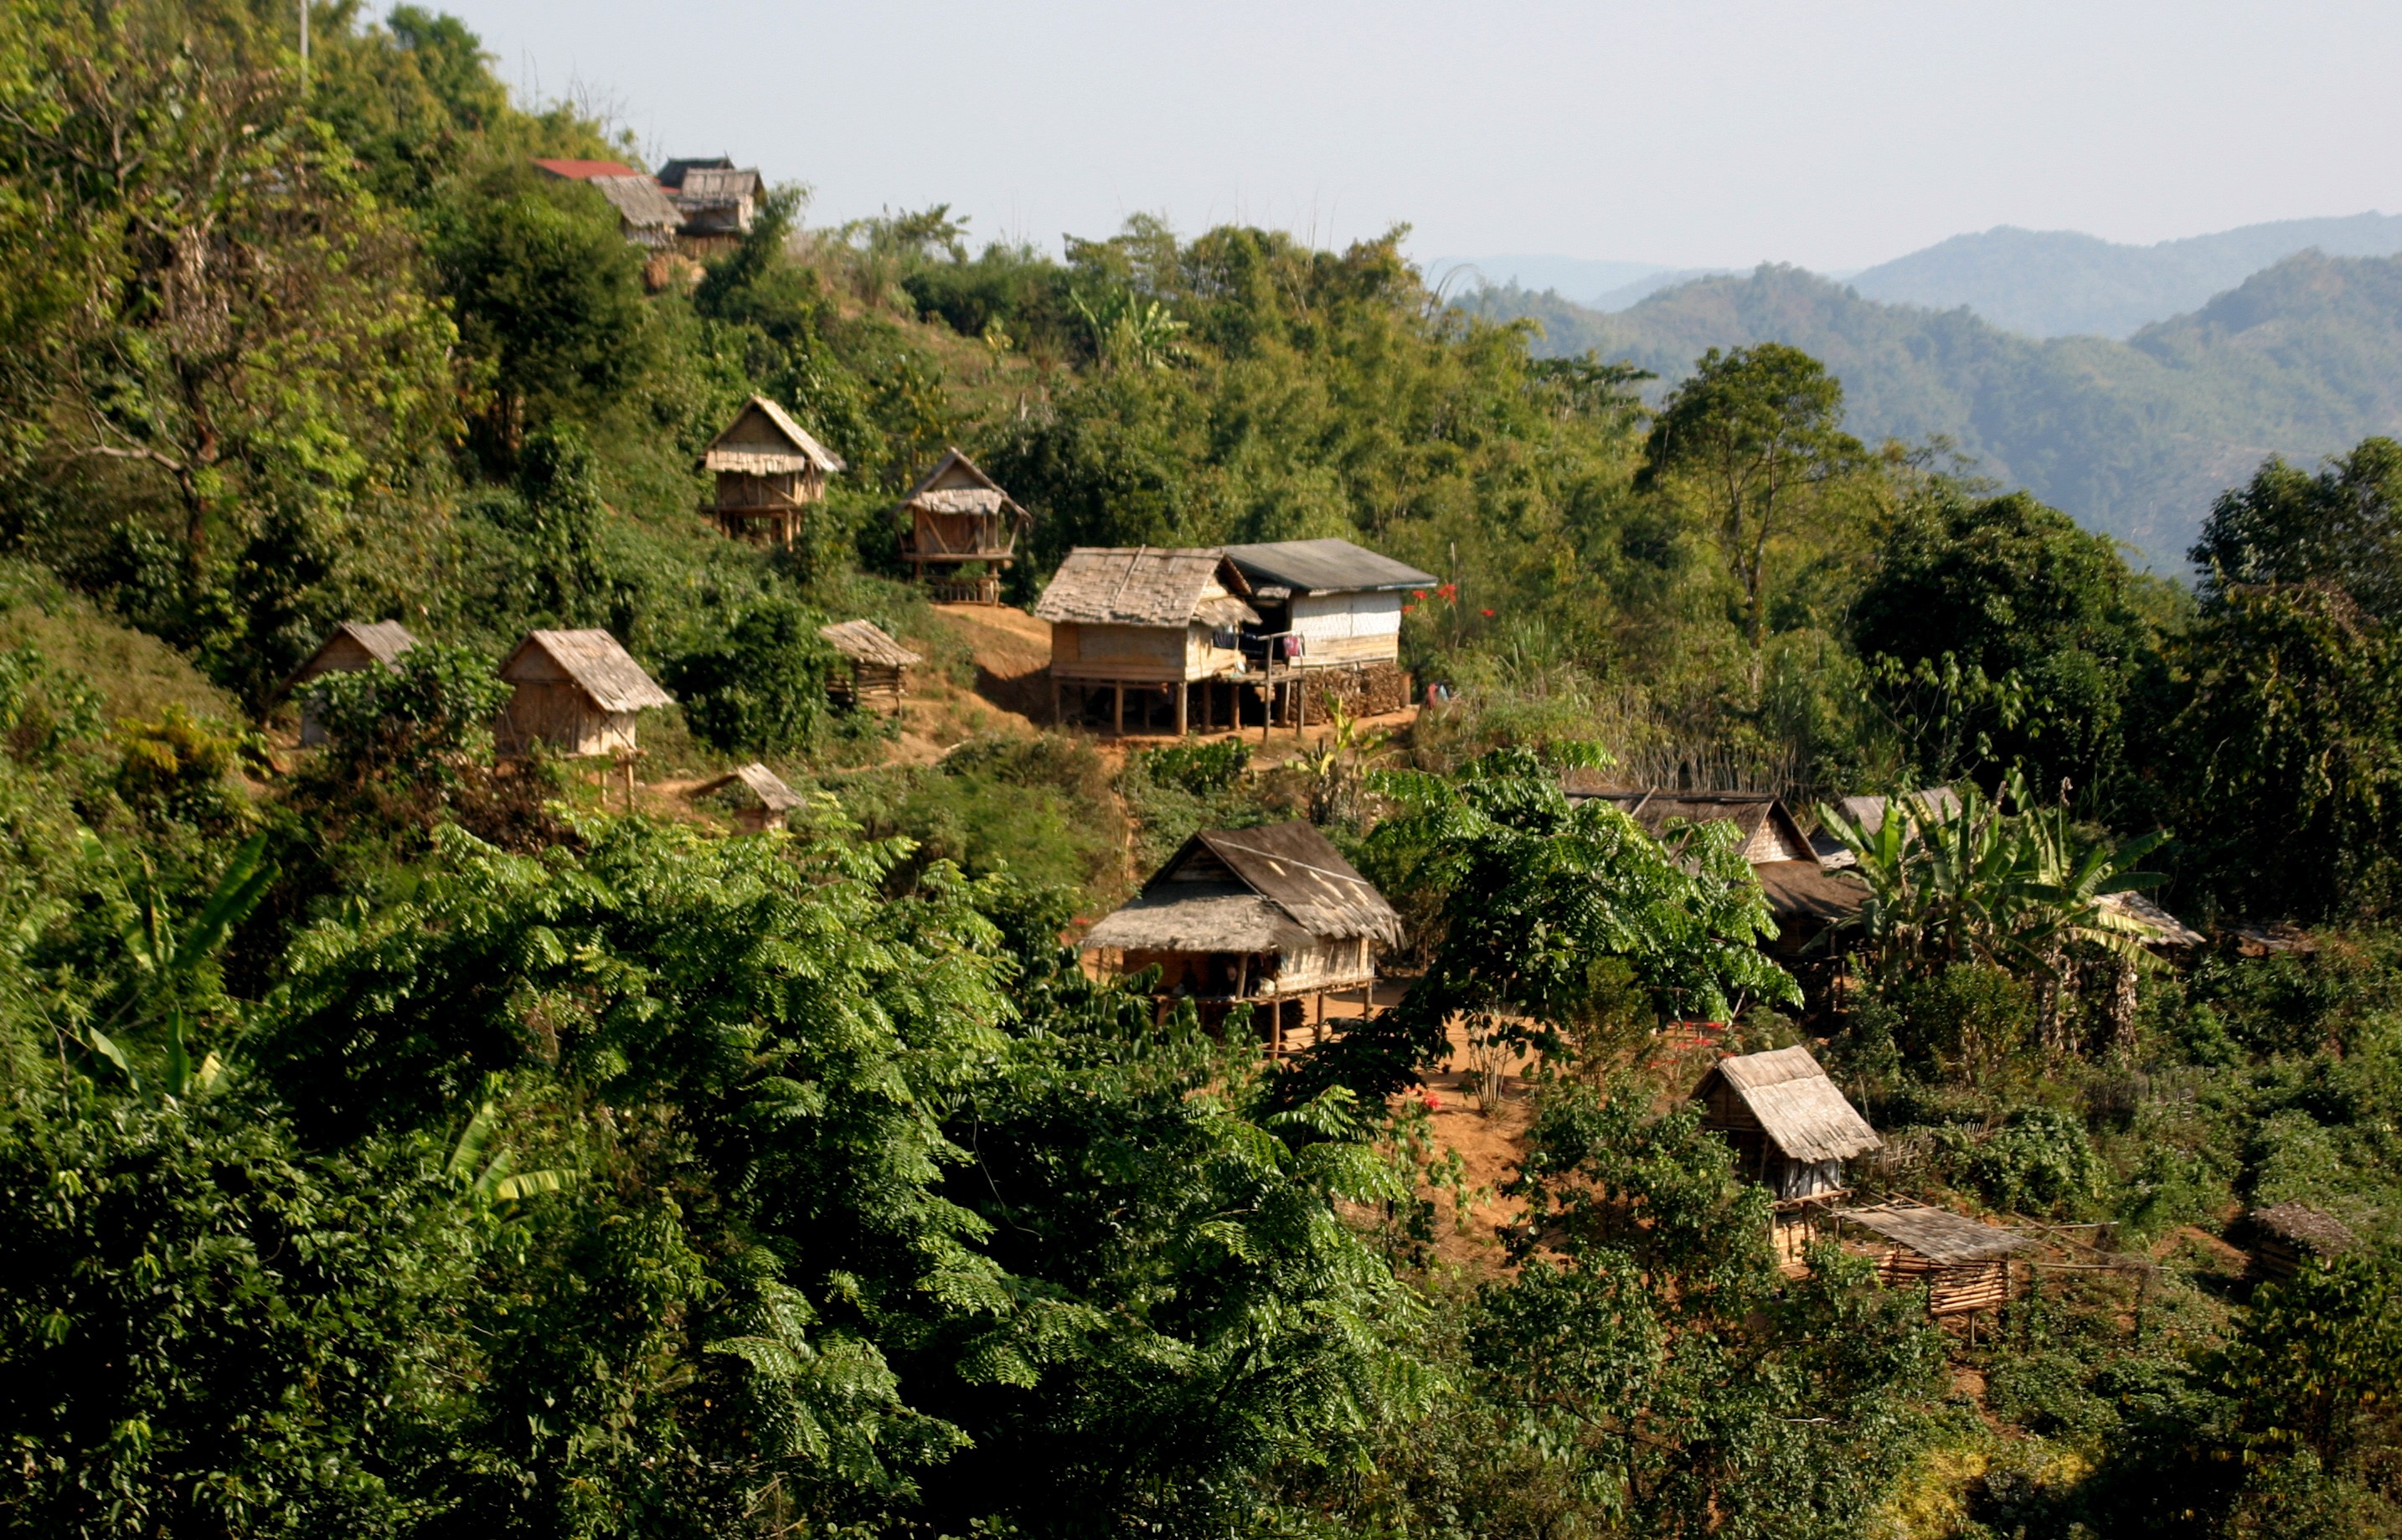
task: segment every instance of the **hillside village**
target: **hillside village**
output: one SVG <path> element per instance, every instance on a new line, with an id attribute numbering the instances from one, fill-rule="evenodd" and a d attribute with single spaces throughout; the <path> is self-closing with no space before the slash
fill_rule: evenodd
<path id="1" fill-rule="evenodd" d="M 1775 339 L 1700 354 L 1673 384 L 1434 296 L 1391 235 L 1335 252 L 1243 226 L 1183 235 L 1147 216 L 1049 254 L 971 236 L 946 205 L 835 226 L 730 156 L 640 166 L 614 125 L 513 101 L 454 18 L 321 12 L 310 77 L 248 15 L 35 10 L 0 82 L 0 237 L 28 251 L 37 193 L 58 286 L 0 309 L 0 1405 L 11 1533 L 320 1534 L 2336 1536 L 2402 1525 L 2392 1386 L 2402 1373 L 2402 445 L 2372 436 L 2317 464 L 2249 463 L 2207 500 L 2181 577 L 1925 443 L 1862 442 L 1822 361 Z"/>

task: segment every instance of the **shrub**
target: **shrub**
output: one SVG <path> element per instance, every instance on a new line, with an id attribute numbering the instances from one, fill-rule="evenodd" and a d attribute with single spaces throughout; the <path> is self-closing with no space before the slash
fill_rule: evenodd
<path id="1" fill-rule="evenodd" d="M 223 724 L 193 716 L 179 705 L 169 705 L 157 722 L 121 722 L 116 736 L 121 755 L 117 779 L 117 792 L 127 804 L 144 816 L 215 831 L 231 827 L 248 816 L 247 798 L 231 777 L 247 746 L 243 738 Z"/>
<path id="2" fill-rule="evenodd" d="M 668 669 L 668 685 L 682 699 L 686 719 L 697 736 L 725 752 L 788 753 L 805 749 L 816 736 L 826 716 L 826 686 L 835 663 L 835 652 L 817 633 L 823 616 L 790 600 L 767 600 L 744 614 L 719 641 L 683 655 Z"/>
<path id="3" fill-rule="evenodd" d="M 2054 1108 L 2036 1107 L 2014 1110 L 2000 1128 L 1978 1140 L 1961 1130 L 1947 1131 L 1944 1143 L 1956 1176 L 1980 1193 L 1995 1209 L 2010 1212 L 2063 1213 L 2078 1211 L 2100 1195 L 2105 1173 L 2082 1127 Z"/>

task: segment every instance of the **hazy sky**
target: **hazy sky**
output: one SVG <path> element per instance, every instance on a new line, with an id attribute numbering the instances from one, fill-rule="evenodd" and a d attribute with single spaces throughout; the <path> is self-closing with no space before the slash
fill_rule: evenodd
<path id="1" fill-rule="evenodd" d="M 813 223 L 944 201 L 971 214 L 977 236 L 1021 235 L 1055 250 L 1060 233 L 1108 234 L 1132 211 L 1162 212 L 1185 231 L 1229 220 L 1280 226 L 1337 242 L 1407 220 L 1416 254 L 1538 253 L 1704 267 L 1780 259 L 1826 269 L 1863 267 L 1958 232 L 2009 223 L 2145 242 L 2269 219 L 2402 209 L 2402 4 L 2310 0 L 2039 0 L 1799 3 L 1381 4 L 766 3 L 762 0 L 433 0 L 465 15 L 512 81 L 555 97 L 578 85 L 658 154 L 725 154 L 814 187 Z"/>

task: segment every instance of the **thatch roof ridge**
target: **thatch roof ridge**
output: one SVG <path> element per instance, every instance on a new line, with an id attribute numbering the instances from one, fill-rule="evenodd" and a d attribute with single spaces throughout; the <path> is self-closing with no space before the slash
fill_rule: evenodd
<path id="1" fill-rule="evenodd" d="M 1806 1048 L 1799 1046 L 1720 1060 L 1696 1088 L 1695 1096 L 1705 1095 L 1712 1078 L 1722 1079 L 1745 1103 L 1764 1132 L 1788 1158 L 1806 1162 L 1850 1159 L 1883 1147 L 1881 1139 L 1832 1082 Z"/>
<path id="2" fill-rule="evenodd" d="M 1346 860 L 1315 826 L 1302 819 L 1285 823 L 1237 830 L 1200 831 L 1153 881 L 1153 887 L 1171 874 L 1192 849 L 1205 848 L 1252 891 L 1284 910 L 1298 925 L 1318 939 L 1373 938 L 1391 946 L 1401 942 L 1401 917 L 1380 892 Z"/>
<path id="3" fill-rule="evenodd" d="M 609 631 L 598 628 L 569 630 L 532 630 L 523 639 L 503 665 L 499 676 L 507 681 L 529 649 L 540 649 L 604 711 L 620 712 L 672 706 L 675 699 L 655 682 Z"/>
<path id="4" fill-rule="evenodd" d="M 1079 547 L 1070 551 L 1038 599 L 1031 613 L 1046 622 L 1181 626 L 1199 619 L 1221 625 L 1259 618 L 1239 598 L 1206 598 L 1213 581 L 1235 596 L 1248 590 L 1220 548 L 1139 548 Z"/>
<path id="5" fill-rule="evenodd" d="M 286 678 L 279 688 L 286 691 L 328 670 L 318 667 L 327 652 L 345 637 L 358 643 L 377 663 L 387 668 L 393 667 L 399 656 L 417 645 L 417 638 L 396 620 L 370 622 L 343 621 L 337 624 L 306 660 Z"/>
<path id="6" fill-rule="evenodd" d="M 1866 882 L 1855 873 L 1831 871 L 1814 859 L 1756 862 L 1752 869 L 1767 898 L 1772 914 L 1782 919 L 1801 917 L 1833 923 L 1850 918 L 1858 913 L 1871 893 Z"/>
<path id="7" fill-rule="evenodd" d="M 923 661 L 920 655 L 904 648 L 874 623 L 863 619 L 828 624 L 819 628 L 819 634 L 840 653 L 852 661 L 900 667 L 914 667 Z"/>
<path id="8" fill-rule="evenodd" d="M 1841 1211 L 1839 1216 L 1940 1265 L 1954 1265 L 2003 1257 L 2030 1248 L 2032 1242 L 2011 1231 L 1986 1224 L 1951 1211 L 1908 1201 L 1896 1202 Z"/>
<path id="9" fill-rule="evenodd" d="M 595 175 L 585 179 L 615 208 L 627 224 L 637 229 L 671 233 L 683 218 L 657 182 L 649 176 L 635 173 L 623 175 Z"/>
<path id="10" fill-rule="evenodd" d="M 2319 1256 L 2333 1257 L 2350 1248 L 2356 1241 L 2354 1231 L 2332 1215 L 2312 1206 L 2295 1202 L 2285 1202 L 2253 1210 L 2247 1217 L 2255 1228 L 2303 1247 Z"/>

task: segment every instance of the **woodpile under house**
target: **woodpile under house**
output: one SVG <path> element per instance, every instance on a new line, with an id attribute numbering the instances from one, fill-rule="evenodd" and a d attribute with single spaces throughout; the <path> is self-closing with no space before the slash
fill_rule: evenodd
<path id="1" fill-rule="evenodd" d="M 1847 1191 L 1843 1163 L 1882 1148 L 1882 1141 L 1805 1048 L 1794 1047 L 1722 1059 L 1707 1072 L 1691 1095 L 1704 1105 L 1703 1124 L 1732 1145 L 1738 1174 L 1769 1189 L 1775 1207 L 1774 1238 L 1781 1265 L 1797 1267 L 1807 1234 L 1808 1209 L 1838 1199 Z"/>
<path id="2" fill-rule="evenodd" d="M 1278 1054 L 1305 1025 L 1323 1035 L 1327 997 L 1359 993 L 1362 1015 L 1373 1011 L 1378 951 L 1401 942 L 1400 915 L 1313 825 L 1299 821 L 1274 826 L 1195 833 L 1146 884 L 1137 898 L 1097 923 L 1079 944 L 1096 972 L 1124 977 L 1155 967 L 1161 969 L 1157 997 L 1163 1013 L 1175 1001 L 1192 999 L 1206 1024 L 1215 1028 L 1237 1004 L 1249 1004 L 1270 1052 Z"/>
<path id="3" fill-rule="evenodd" d="M 1430 591 L 1439 584 L 1433 576 L 1339 538 L 1230 545 L 1224 553 L 1249 584 L 1250 601 L 1260 617 L 1245 643 L 1269 692 L 1271 720 L 1299 725 L 1331 700 L 1355 716 L 1399 710 L 1410 703 L 1409 682 L 1399 663 L 1401 608 L 1413 593 Z"/>
<path id="4" fill-rule="evenodd" d="M 1867 1248 L 1875 1261 L 1881 1281 L 1891 1286 L 1926 1286 L 1931 1316 L 1957 1315 L 2001 1308 L 2013 1295 L 2015 1285 L 2009 1263 L 2014 1255 L 2033 1249 L 2033 1243 L 2021 1234 L 1936 1207 L 1903 1199 L 1842 1211 L 1833 1217 L 1840 1225 L 1864 1231 L 1871 1238 Z"/>
<path id="5" fill-rule="evenodd" d="M 1030 523 L 1030 515 L 958 448 L 952 447 L 906 495 L 900 507 L 909 519 L 909 529 L 903 537 L 902 556 L 936 602 L 999 604 L 1001 576 L 1015 561 L 1016 541 Z"/>
<path id="6" fill-rule="evenodd" d="M 1181 736 L 1191 726 L 1237 725 L 1243 676 L 1242 627 L 1260 619 L 1242 596 L 1249 585 L 1220 549 L 1077 548 L 1070 553 L 1034 607 L 1033 615 L 1051 624 L 1053 716 L 1056 724 L 1105 722 L 1122 736 L 1131 718 L 1136 731 L 1169 730 Z"/>
<path id="7" fill-rule="evenodd" d="M 826 625 L 819 632 L 845 662 L 832 683 L 829 691 L 835 703 L 853 708 L 866 707 L 890 713 L 898 711 L 906 692 L 906 671 L 923 662 L 920 655 L 904 648 L 874 623 L 862 619 Z"/>
<path id="8" fill-rule="evenodd" d="M 317 650 L 283 685 L 287 694 L 327 673 L 362 671 L 373 667 L 392 668 L 399 656 L 416 645 L 416 638 L 396 621 L 377 622 L 344 622 L 338 625 Z M 304 701 L 300 719 L 299 742 L 311 747 L 326 741 L 323 726 Z"/>
<path id="9" fill-rule="evenodd" d="M 804 804 L 804 798 L 764 764 L 754 762 L 693 789 L 694 798 L 717 798 L 732 803 L 737 824 L 747 832 L 763 832 L 772 827 L 780 826 L 788 811 Z"/>
<path id="10" fill-rule="evenodd" d="M 775 402 L 755 394 L 705 451 L 701 467 L 715 475 L 715 501 L 703 508 L 728 536 L 788 546 L 795 542 L 810 509 L 823 500 L 827 477 L 845 469 L 844 461 L 822 446 Z"/>
<path id="11" fill-rule="evenodd" d="M 523 753 L 541 743 L 566 756 L 630 755 L 637 749 L 636 715 L 642 710 L 675 704 L 606 629 L 533 630 L 519 642 L 499 669 L 499 677 L 516 688 L 495 724 L 495 738 L 504 752 Z"/>

